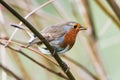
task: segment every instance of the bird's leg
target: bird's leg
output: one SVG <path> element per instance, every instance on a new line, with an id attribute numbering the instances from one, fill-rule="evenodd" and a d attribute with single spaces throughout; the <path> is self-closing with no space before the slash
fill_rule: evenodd
<path id="1" fill-rule="evenodd" d="M 68 66 L 63 60 L 62 62 L 62 66 L 63 64 L 66 69 L 64 72 L 67 73 L 70 68 Z M 54 52 L 53 50 L 52 56 L 54 56 L 56 54 L 56 50 L 54 48 Z"/>

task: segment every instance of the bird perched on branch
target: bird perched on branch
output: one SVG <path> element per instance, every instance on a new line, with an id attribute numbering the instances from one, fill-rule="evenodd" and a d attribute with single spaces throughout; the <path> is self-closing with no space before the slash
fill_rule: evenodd
<path id="1" fill-rule="evenodd" d="M 61 23 L 63 24 L 58 24 L 48 27 L 44 29 L 40 32 L 42 35 L 49 43 L 57 52 L 58 53 L 64 53 L 71 49 L 73 46 L 76 40 L 76 37 L 79 31 L 84 30 L 86 30 L 86 28 L 82 26 L 80 26 L 82 25 L 76 22 L 70 21 L 69 22 Z M 26 47 L 29 47 L 35 44 L 37 44 L 40 51 L 46 54 L 50 53 L 48 49 L 46 48 L 41 47 L 42 43 L 43 42 L 34 35 L 34 37 L 29 40 L 29 45 Z M 15 25 L 13 25 L 11 26 L 17 27 L 21 29 L 24 29 Z"/>
<path id="2" fill-rule="evenodd" d="M 77 34 L 78 34 L 78 32 L 82 30 L 86 30 L 86 28 L 82 26 L 80 26 L 82 25 L 76 22 L 72 22 L 71 20 L 71 22 L 67 22 L 62 24 L 58 24 L 48 27 L 44 29 L 40 32 L 42 35 L 50 44 L 57 52 L 58 53 L 64 53 L 72 48 L 75 42 Z M 33 39 L 29 41 L 29 43 L 28 47 L 33 45 L 34 44 L 38 44 L 38 47 L 41 52 L 45 53 L 49 53 L 49 50 L 47 48 L 43 48 L 39 46 L 43 43 L 36 37 L 35 35 Z"/>

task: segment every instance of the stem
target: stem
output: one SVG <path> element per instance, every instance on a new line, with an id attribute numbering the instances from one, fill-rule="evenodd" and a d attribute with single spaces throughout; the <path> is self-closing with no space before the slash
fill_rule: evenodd
<path id="1" fill-rule="evenodd" d="M 5 71 L 9 73 L 18 80 L 23 80 L 19 77 L 14 73 L 10 70 L 5 67 L 1 64 L 0 63 L 0 67 Z"/>
<path id="2" fill-rule="evenodd" d="M 20 49 L 15 49 L 8 45 L 5 47 L 9 48 L 9 49 L 19 53 L 32 61 L 43 68 L 52 73 L 59 76 L 60 77 L 64 78 L 65 79 L 70 80 L 68 78 L 61 73 L 59 72 L 57 72 L 47 67 L 34 59 L 29 56 L 24 52 Z M 2 46 L 6 45 L 0 42 L 0 45 L 4 45 Z"/>
<path id="3" fill-rule="evenodd" d="M 107 1 L 115 13 L 119 20 L 120 20 L 120 9 L 118 5 L 116 4 L 115 0 L 107 0 Z"/>

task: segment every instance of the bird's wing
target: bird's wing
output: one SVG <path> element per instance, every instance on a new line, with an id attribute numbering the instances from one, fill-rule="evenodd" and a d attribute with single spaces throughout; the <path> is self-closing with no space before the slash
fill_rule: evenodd
<path id="1" fill-rule="evenodd" d="M 53 25 L 55 26 L 48 27 L 44 29 L 40 32 L 45 39 L 49 42 L 59 39 L 60 37 L 64 36 L 65 32 L 64 27 L 63 25 L 56 26 L 58 25 Z M 38 43 L 42 44 L 42 42 L 36 37 L 30 42 L 29 43 L 28 47 L 33 45 L 34 44 Z"/>
<path id="2" fill-rule="evenodd" d="M 48 42 L 55 40 L 56 40 L 61 37 L 64 36 L 65 32 L 66 33 L 64 29 L 64 26 L 62 25 L 56 26 L 58 25 L 54 25 L 54 26 L 49 27 L 42 30 L 41 33 L 45 38 L 47 41 L 48 39 Z"/>

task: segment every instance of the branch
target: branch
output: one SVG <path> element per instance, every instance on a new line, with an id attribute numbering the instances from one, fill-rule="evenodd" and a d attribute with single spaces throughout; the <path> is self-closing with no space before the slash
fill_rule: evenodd
<path id="1" fill-rule="evenodd" d="M 10 70 L 5 67 L 1 64 L 0 63 L 0 67 L 5 71 L 9 73 L 18 80 L 23 80 L 19 77 L 14 73 Z"/>
<path id="2" fill-rule="evenodd" d="M 20 20 L 33 32 L 45 45 L 49 50 L 54 58 L 58 63 L 61 67 L 64 72 L 68 77 L 70 80 L 75 80 L 74 76 L 73 76 L 68 67 L 62 60 L 58 55 L 56 51 L 55 49 L 54 51 L 54 49 L 47 41 L 34 27 L 26 20 L 12 8 L 5 2 L 2 0 L 0 0 L 0 3 L 5 7 L 15 16 Z"/>

